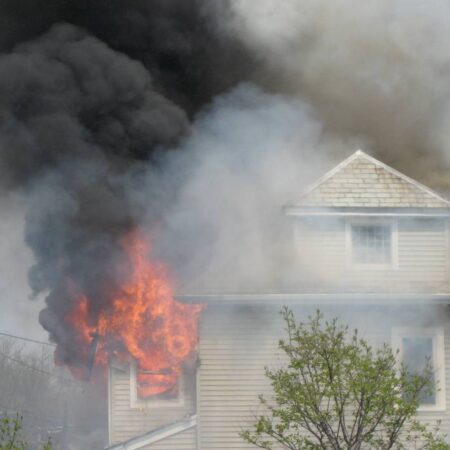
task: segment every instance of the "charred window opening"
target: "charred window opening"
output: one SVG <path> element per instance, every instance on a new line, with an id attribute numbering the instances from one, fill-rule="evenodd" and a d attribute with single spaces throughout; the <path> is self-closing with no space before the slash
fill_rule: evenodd
<path id="1" fill-rule="evenodd" d="M 130 406 L 133 408 L 145 409 L 159 407 L 178 407 L 184 405 L 185 397 L 184 399 L 185 390 L 186 376 L 185 371 L 181 370 L 174 379 L 173 383 L 167 386 L 167 375 L 174 376 L 172 372 L 165 370 L 152 371 L 144 369 L 135 361 L 130 362 Z"/>
<path id="2" fill-rule="evenodd" d="M 172 368 L 168 368 L 157 370 L 150 370 L 140 367 L 137 361 L 132 361 L 129 366 L 130 384 L 130 403 L 132 408 L 145 409 L 179 407 L 191 402 L 195 402 L 197 385 L 196 384 L 197 372 L 199 361 L 197 356 L 193 354 L 192 358 L 188 359 L 179 369 Z M 169 379 L 173 382 L 168 383 Z"/>
<path id="3" fill-rule="evenodd" d="M 159 399 L 171 399 L 175 398 L 179 395 L 180 387 L 179 379 L 182 375 L 171 368 L 167 368 L 159 370 L 149 370 L 142 368 L 137 365 L 136 370 L 136 379 L 137 397 L 144 399 L 154 398 Z"/>

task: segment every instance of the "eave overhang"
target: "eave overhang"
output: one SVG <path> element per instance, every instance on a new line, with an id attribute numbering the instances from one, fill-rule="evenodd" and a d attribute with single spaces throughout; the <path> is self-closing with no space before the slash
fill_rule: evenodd
<path id="1" fill-rule="evenodd" d="M 369 217 L 395 217 L 418 218 L 429 218 L 450 217 L 450 208 L 411 208 L 407 207 L 397 208 L 353 207 L 332 207 L 324 208 L 297 206 L 290 206 L 288 205 L 283 208 L 285 215 L 289 216 L 312 217 L 356 217 L 360 216 Z"/>
<path id="2" fill-rule="evenodd" d="M 211 305 L 266 305 L 270 306 L 293 305 L 297 304 L 310 306 L 329 305 L 355 305 L 359 306 L 370 305 L 387 305 L 391 306 L 414 305 L 430 306 L 435 305 L 450 305 L 450 293 L 437 293 L 433 294 L 421 293 L 328 293 L 294 293 L 292 294 L 197 294 L 177 295 L 176 299 L 183 303 L 201 303 Z"/>

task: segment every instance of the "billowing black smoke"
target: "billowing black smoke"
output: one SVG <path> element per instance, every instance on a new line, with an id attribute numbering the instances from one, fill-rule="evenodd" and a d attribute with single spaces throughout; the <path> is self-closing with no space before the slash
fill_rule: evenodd
<path id="1" fill-rule="evenodd" d="M 448 2 L 381 1 L 362 6 L 354 0 L 285 0 L 3 0 L 0 4 L 0 185 L 5 189 L 21 189 L 28 201 L 26 240 L 37 260 L 29 275 L 34 294 L 48 293 L 46 308 L 40 318 L 52 339 L 61 344 L 59 358 L 70 365 L 82 365 L 71 331 L 63 322 L 74 302 L 74 286 L 92 299 L 90 317 L 94 326 L 100 311 L 107 311 L 112 294 L 127 275 L 127 261 L 119 243 L 122 237 L 142 222 L 161 229 L 155 254 L 173 268 L 180 283 L 203 277 L 206 291 L 212 279 L 225 291 L 243 292 L 258 287 L 280 268 L 273 254 L 284 255 L 282 249 L 270 247 L 281 241 L 276 218 L 283 202 L 292 201 L 314 172 L 319 175 L 360 146 L 377 157 L 434 188 L 450 190 L 448 179 L 450 106 Z"/>
<path id="2" fill-rule="evenodd" d="M 244 77 L 251 65 L 239 45 L 216 35 L 213 25 L 196 1 L 99 0 L 95 1 L 41 0 L 7 1 L 0 6 L 0 157 L 1 183 L 5 189 L 21 189 L 26 193 L 29 204 L 26 225 L 26 241 L 35 255 L 36 263 L 30 272 L 30 284 L 34 293 L 48 292 L 47 305 L 39 318 L 52 339 L 60 344 L 58 358 L 64 363 L 83 365 L 71 330 L 64 321 L 76 298 L 73 285 L 95 301 L 90 316 L 94 324 L 100 311 L 105 310 L 126 268 L 119 240 L 141 221 L 144 201 L 157 223 L 161 201 L 160 195 L 152 210 L 152 199 L 138 196 L 140 178 L 144 172 L 147 186 L 153 175 L 158 178 L 158 156 L 188 134 L 190 117 L 214 96 Z"/>
<path id="3" fill-rule="evenodd" d="M 205 0 L 16 0 L 5 0 L 0 6 L 0 51 L 11 51 L 18 43 L 36 38 L 44 33 L 55 23 L 69 23 L 84 29 L 113 49 L 141 62 L 150 72 L 158 90 L 192 114 L 206 102 L 255 71 L 255 60 L 238 40 L 217 32 L 217 21 L 221 19 L 217 8 L 222 4 L 222 0 L 214 2 L 214 9 Z"/>

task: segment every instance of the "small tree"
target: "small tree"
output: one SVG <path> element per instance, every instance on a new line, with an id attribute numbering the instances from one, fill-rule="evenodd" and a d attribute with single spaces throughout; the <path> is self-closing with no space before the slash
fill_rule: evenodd
<path id="1" fill-rule="evenodd" d="M 293 450 L 348 450 L 371 449 L 383 450 L 408 448 L 437 449 L 450 449 L 436 430 L 430 432 L 414 418 L 422 396 L 433 392 L 432 369 L 429 363 L 421 374 L 410 373 L 404 365 L 399 365 L 396 356 L 387 344 L 378 349 L 372 348 L 366 340 L 360 338 L 356 330 L 352 333 L 335 319 L 325 323 L 320 311 L 305 324 L 296 322 L 292 311 L 285 307 L 281 313 L 285 321 L 288 338 L 279 342 L 279 347 L 287 356 L 287 366 L 276 370 L 266 369 L 266 376 L 270 379 L 274 394 L 272 400 L 259 396 L 265 414 L 258 416 L 254 428 L 240 433 L 247 442 L 266 450 L 281 448 Z"/>
<path id="2" fill-rule="evenodd" d="M 0 450 L 29 450 L 30 448 L 28 444 L 25 440 L 23 436 L 22 418 L 18 416 L 14 418 L 4 417 L 0 419 Z M 52 446 L 49 438 L 46 443 L 41 447 L 41 450 L 52 450 Z"/>

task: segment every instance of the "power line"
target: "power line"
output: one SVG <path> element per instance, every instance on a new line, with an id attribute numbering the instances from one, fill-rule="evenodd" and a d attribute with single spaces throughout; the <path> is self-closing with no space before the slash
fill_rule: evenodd
<path id="1" fill-rule="evenodd" d="M 4 358 L 12 361 L 30 370 L 44 374 L 53 377 L 57 377 L 56 375 L 44 370 L 31 366 L 27 364 L 22 361 L 12 357 L 2 352 L 0 352 L 0 356 L 4 357 Z"/>
<path id="2" fill-rule="evenodd" d="M 43 341 L 33 339 L 24 337 L 18 336 L 3 332 L 0 332 L 1 337 L 2 336 L 5 336 L 10 338 L 17 339 L 25 341 L 43 345 L 54 347 L 56 346 L 55 344 Z"/>
<path id="3" fill-rule="evenodd" d="M 2 357 L 15 363 L 20 365 L 29 370 L 44 374 L 58 380 L 66 382 L 68 381 L 66 377 L 63 375 L 55 373 L 51 373 L 51 372 L 34 367 L 27 364 L 21 360 L 14 358 L 0 351 L 0 358 Z"/>

